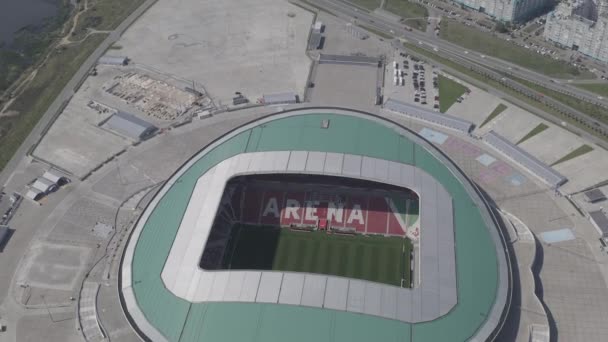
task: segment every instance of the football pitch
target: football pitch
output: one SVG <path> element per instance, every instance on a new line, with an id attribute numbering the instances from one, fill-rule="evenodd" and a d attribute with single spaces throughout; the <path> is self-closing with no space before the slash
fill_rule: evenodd
<path id="1" fill-rule="evenodd" d="M 408 238 L 396 237 L 328 234 L 323 231 L 305 232 L 275 227 L 264 226 L 236 225 L 233 229 L 222 263 L 225 269 L 251 269 L 302 272 L 341 276 L 405 287 L 410 287 L 411 279 L 410 264 L 411 242 Z"/>

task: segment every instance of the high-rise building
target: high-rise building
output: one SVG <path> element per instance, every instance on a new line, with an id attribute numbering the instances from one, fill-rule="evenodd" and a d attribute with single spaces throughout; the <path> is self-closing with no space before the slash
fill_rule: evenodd
<path id="1" fill-rule="evenodd" d="M 495 19 L 508 22 L 523 22 L 537 15 L 544 9 L 553 3 L 553 0 L 454 0 L 454 1 L 463 5 L 487 14 Z"/>
<path id="2" fill-rule="evenodd" d="M 563 47 L 578 51 L 593 58 L 606 62 L 608 62 L 608 0 L 573 0 L 560 3 L 553 12 L 548 14 L 544 32 L 545 39 L 554 42 Z"/>

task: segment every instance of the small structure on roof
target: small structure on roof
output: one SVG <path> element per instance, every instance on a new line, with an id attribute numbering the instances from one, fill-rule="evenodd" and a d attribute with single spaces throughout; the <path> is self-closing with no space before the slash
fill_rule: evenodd
<path id="1" fill-rule="evenodd" d="M 103 56 L 99 58 L 98 63 L 99 64 L 122 66 L 123 66 L 127 65 L 129 61 L 128 57 L 124 56 Z"/>
<path id="2" fill-rule="evenodd" d="M 263 95 L 263 102 L 265 105 L 284 104 L 293 104 L 297 103 L 297 96 L 295 93 L 291 92 L 287 92 L 283 93 L 269 94 Z"/>
<path id="3" fill-rule="evenodd" d="M 591 189 L 593 190 L 586 191 L 584 194 L 586 201 L 592 203 L 600 202 L 601 201 L 606 200 L 606 197 L 604 193 L 599 189 Z"/>
<path id="4" fill-rule="evenodd" d="M 109 129 L 121 135 L 136 141 L 144 140 L 148 138 L 156 132 L 158 128 L 152 124 L 131 114 L 119 111 L 111 116 L 105 123 L 105 126 Z"/>
<path id="5" fill-rule="evenodd" d="M 592 223 L 598 231 L 600 233 L 600 237 L 604 239 L 608 239 L 608 218 L 605 213 L 601 210 L 596 210 L 598 211 L 589 212 L 590 218 Z"/>

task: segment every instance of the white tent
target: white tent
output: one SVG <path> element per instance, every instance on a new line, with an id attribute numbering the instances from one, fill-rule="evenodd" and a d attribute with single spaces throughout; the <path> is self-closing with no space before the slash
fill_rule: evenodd
<path id="1" fill-rule="evenodd" d="M 41 197 L 43 196 L 43 192 L 40 191 L 35 189 L 31 189 L 26 193 L 25 197 L 30 199 L 34 201 L 37 201 Z"/>

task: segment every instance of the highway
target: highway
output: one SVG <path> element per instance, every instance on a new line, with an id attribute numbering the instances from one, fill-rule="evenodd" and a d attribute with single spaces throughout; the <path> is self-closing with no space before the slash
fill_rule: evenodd
<path id="1" fill-rule="evenodd" d="M 359 9 L 354 5 L 342 0 L 306 0 L 328 10 L 337 15 L 343 14 L 347 20 L 354 20 L 373 26 L 386 33 L 400 36 L 416 42 L 421 42 L 431 48 L 436 48 L 445 54 L 446 53 L 461 57 L 476 63 L 526 80 L 543 86 L 547 88 L 573 96 L 577 97 L 591 103 L 597 104 L 608 108 L 608 98 L 604 98 L 588 91 L 569 85 L 566 80 L 553 78 L 499 59 L 483 55 L 477 52 L 468 50 L 460 46 L 440 39 L 434 36 L 430 36 L 423 32 L 406 30 L 403 24 L 392 22 L 381 16 L 375 15 Z"/>
<path id="2" fill-rule="evenodd" d="M 498 59 L 480 55 L 479 53 L 467 51 L 461 47 L 428 35 L 423 32 L 409 31 L 401 24 L 389 21 L 384 18 L 362 10 L 351 4 L 340 0 L 307 0 L 307 1 L 336 15 L 344 20 L 365 25 L 390 35 L 403 38 L 418 46 L 490 77 L 517 91 L 525 94 L 554 108 L 572 118 L 576 118 L 590 128 L 602 133 L 608 136 L 608 125 L 597 121 L 593 118 L 554 99 L 543 95 L 503 76 L 499 71 L 536 83 L 544 87 L 567 93 L 577 97 L 590 100 L 588 102 L 606 105 L 606 99 L 599 100 L 596 96 L 589 96 L 587 92 L 578 90 L 574 93 L 567 85 L 552 82 L 551 78 L 522 68 Z M 579 135 L 583 135 L 604 148 L 608 147 L 607 143 L 572 125 L 568 125 L 568 129 Z M 562 125 L 562 121 L 557 117 L 544 113 L 544 118 L 558 125 Z M 512 101 L 519 105 L 522 101 Z M 532 111 L 538 114 L 539 110 Z M 507 96 L 512 100 L 513 96 Z"/>

